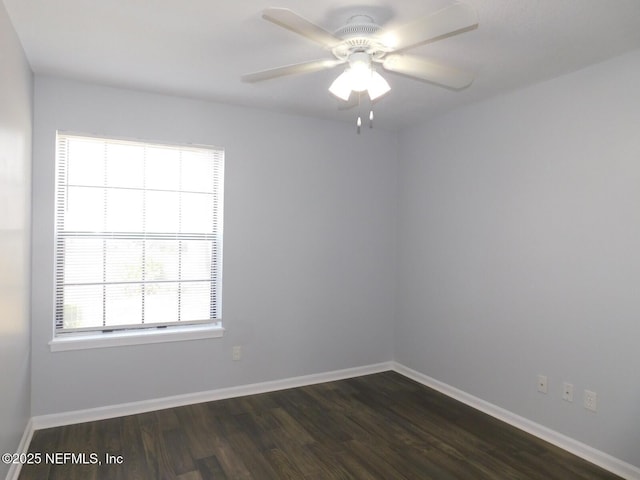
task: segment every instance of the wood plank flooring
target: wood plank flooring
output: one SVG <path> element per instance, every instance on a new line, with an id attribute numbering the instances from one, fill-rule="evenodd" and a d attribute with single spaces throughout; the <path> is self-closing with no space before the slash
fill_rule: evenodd
<path id="1" fill-rule="evenodd" d="M 42 453 L 41 464 L 23 466 L 19 480 L 103 480 L 110 479 L 145 480 L 154 479 L 197 480 L 287 479 L 306 480 L 357 479 L 369 480 L 462 479 L 476 480 L 489 479 L 599 480 L 620 478 L 568 453 L 393 372 L 386 372 L 351 379 L 268 393 L 205 403 L 106 420 L 35 431 L 29 451 Z M 122 463 L 106 463 L 105 454 L 122 457 Z M 77 454 L 75 459 L 60 457 L 63 452 Z M 85 453 L 84 464 L 78 464 L 80 453 Z M 58 458 L 44 456 L 58 452 Z"/>

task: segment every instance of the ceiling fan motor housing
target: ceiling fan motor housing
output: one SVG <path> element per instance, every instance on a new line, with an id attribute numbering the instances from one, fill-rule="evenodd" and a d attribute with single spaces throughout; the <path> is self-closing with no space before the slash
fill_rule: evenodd
<path id="1" fill-rule="evenodd" d="M 349 18 L 348 22 L 334 32 L 335 36 L 342 39 L 342 42 L 332 48 L 332 52 L 339 60 L 347 60 L 353 53 L 362 52 L 367 53 L 374 61 L 382 58 L 389 50 L 379 41 L 375 38 L 375 34 L 381 29 L 380 25 L 376 24 L 370 16 L 366 15 L 356 15 Z"/>

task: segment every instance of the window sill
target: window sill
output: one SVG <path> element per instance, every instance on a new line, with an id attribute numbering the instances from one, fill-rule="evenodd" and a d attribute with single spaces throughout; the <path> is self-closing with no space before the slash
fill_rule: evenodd
<path id="1" fill-rule="evenodd" d="M 56 337 L 49 342 L 50 350 L 53 352 L 134 345 L 214 338 L 222 337 L 225 329 L 218 324 L 198 326 L 172 327 L 164 329 L 142 330 L 104 333 L 78 334 L 67 334 Z"/>

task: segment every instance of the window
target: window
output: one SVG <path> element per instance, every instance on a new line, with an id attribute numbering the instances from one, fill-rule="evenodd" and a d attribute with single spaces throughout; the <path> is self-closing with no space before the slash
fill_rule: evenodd
<path id="1" fill-rule="evenodd" d="M 135 142 L 57 133 L 56 219 L 55 232 L 55 338 L 61 338 L 67 334 L 129 332 L 143 333 L 176 327 L 205 325 L 221 327 L 222 224 L 224 152 L 220 149 Z"/>

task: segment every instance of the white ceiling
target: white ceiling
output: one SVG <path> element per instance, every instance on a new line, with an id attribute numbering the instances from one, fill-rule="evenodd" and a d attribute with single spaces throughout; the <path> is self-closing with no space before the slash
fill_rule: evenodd
<path id="1" fill-rule="evenodd" d="M 342 110 L 326 89 L 342 69 L 279 78 L 255 84 L 241 83 L 241 74 L 292 63 L 333 57 L 317 44 L 262 19 L 261 11 L 268 6 L 286 7 L 330 31 L 337 29 L 352 15 L 362 13 L 370 15 L 381 25 L 391 22 L 401 24 L 451 4 L 451 0 L 338 0 L 295 1 L 289 0 L 249 0 L 227 1 L 201 0 L 3 0 L 35 73 L 56 75 L 99 83 L 257 107 L 330 119 L 354 121 L 354 110 Z M 463 0 L 478 11 L 478 29 L 410 50 L 415 54 L 477 73 L 477 78 L 470 87 L 458 92 L 384 72 L 393 90 L 376 105 L 376 119 L 382 128 L 399 129 L 463 105 L 569 72 L 640 47 L 640 0 Z"/>

